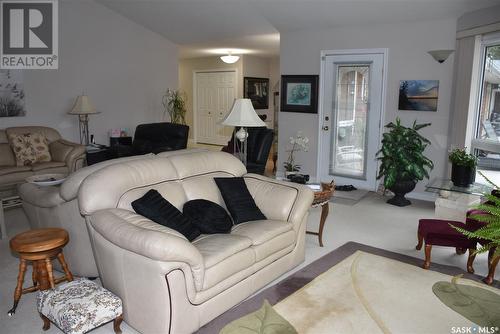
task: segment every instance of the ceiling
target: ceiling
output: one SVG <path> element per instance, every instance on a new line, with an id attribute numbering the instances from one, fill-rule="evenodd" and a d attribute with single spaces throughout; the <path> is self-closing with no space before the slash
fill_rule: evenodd
<path id="1" fill-rule="evenodd" d="M 227 49 L 243 49 L 238 53 L 250 53 L 264 56 L 279 55 L 279 33 L 283 32 L 306 29 L 317 29 L 350 25 L 409 22 L 451 18 L 455 19 L 468 12 L 500 4 L 500 0 L 96 0 L 102 4 L 143 26 L 162 35 L 171 41 L 180 45 L 180 58 L 188 58 L 225 53 Z"/>

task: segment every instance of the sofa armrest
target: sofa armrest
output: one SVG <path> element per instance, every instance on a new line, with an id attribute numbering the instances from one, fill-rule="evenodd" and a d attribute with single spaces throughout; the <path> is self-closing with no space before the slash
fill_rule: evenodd
<path id="1" fill-rule="evenodd" d="M 78 169 L 85 158 L 86 149 L 84 145 L 73 143 L 63 139 L 58 140 L 53 142 L 49 144 L 51 155 L 55 161 L 65 162 L 67 166 L 70 173 Z"/>
<path id="2" fill-rule="evenodd" d="M 204 261 L 200 252 L 184 237 L 176 231 L 153 222 L 145 217 L 123 209 L 107 209 L 98 211 L 87 217 L 88 221 L 94 230 L 110 242 L 119 247 L 143 256 L 157 261 L 183 263 L 188 264 L 191 269 L 196 289 L 201 290 L 204 277 Z"/>
<path id="3" fill-rule="evenodd" d="M 33 205 L 37 207 L 50 208 L 58 206 L 67 202 L 60 196 L 59 187 L 40 187 L 34 184 L 30 183 L 23 183 L 18 187 L 18 191 L 19 195 L 23 201 Z"/>
<path id="4" fill-rule="evenodd" d="M 257 174 L 245 174 L 244 178 L 248 188 L 254 199 L 257 205 L 268 219 L 287 221 L 294 225 L 294 230 L 298 231 L 305 215 L 308 213 L 314 198 L 313 191 L 308 187 L 303 185 L 285 181 L 280 181 Z"/>

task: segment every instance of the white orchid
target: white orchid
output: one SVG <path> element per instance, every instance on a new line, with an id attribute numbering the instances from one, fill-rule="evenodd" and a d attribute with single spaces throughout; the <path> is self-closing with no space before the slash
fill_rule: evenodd
<path id="1" fill-rule="evenodd" d="M 294 153 L 297 151 L 308 151 L 309 145 L 309 139 L 305 136 L 303 136 L 300 130 L 295 137 L 289 137 L 289 141 L 292 146 L 290 150 L 289 149 L 290 154 L 288 160 L 284 163 L 285 171 L 299 171 L 302 166 L 295 164 L 294 157 Z"/>

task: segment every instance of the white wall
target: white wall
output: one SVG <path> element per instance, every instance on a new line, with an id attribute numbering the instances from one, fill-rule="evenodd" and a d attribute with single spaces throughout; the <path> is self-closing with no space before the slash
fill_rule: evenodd
<path id="1" fill-rule="evenodd" d="M 142 27 L 101 5 L 92 1 L 59 1 L 59 70 L 25 70 L 24 75 L 27 113 L 26 117 L 0 118 L 0 128 L 23 125 L 45 125 L 58 129 L 65 138 L 78 141 L 78 124 L 77 117 L 66 114 L 71 108 L 77 95 L 85 91 L 101 114 L 90 116 L 90 132 L 96 135 L 96 141 L 100 143 L 109 143 L 107 130 L 111 128 L 127 127 L 133 133 L 137 124 L 162 120 L 161 98 L 167 87 L 176 88 L 178 79 L 177 58 L 177 46 L 159 35 Z"/>
<path id="2" fill-rule="evenodd" d="M 426 51 L 438 49 L 453 49 L 455 44 L 456 20 L 442 20 L 416 23 L 355 26 L 311 31 L 313 30 L 282 33 L 280 43 L 281 74 L 320 74 L 320 50 L 360 49 L 371 48 L 389 48 L 388 62 L 387 103 L 383 117 L 384 124 L 398 116 L 408 125 L 416 119 L 420 122 L 431 122 L 432 126 L 422 130 L 423 135 L 431 140 L 432 145 L 425 153 L 436 164 L 431 177 L 444 176 L 447 156 L 447 139 L 453 69 L 453 55 L 443 64 L 437 63 Z M 303 165 L 302 171 L 315 176 L 317 172 L 317 157 L 318 115 L 296 113 L 280 112 L 279 121 L 279 155 L 278 168 L 283 171 L 282 163 L 287 159 L 286 151 L 289 137 L 295 135 L 300 129 L 310 140 L 310 151 L 297 153 L 296 162 Z M 438 107 L 438 112 L 398 111 L 399 80 L 422 79 L 440 80 Z M 417 195 L 424 196 L 425 181 L 419 183 L 416 189 Z"/>

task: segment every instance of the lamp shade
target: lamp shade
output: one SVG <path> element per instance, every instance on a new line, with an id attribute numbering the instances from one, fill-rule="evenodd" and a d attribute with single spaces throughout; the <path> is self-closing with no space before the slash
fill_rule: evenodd
<path id="1" fill-rule="evenodd" d="M 97 114 L 98 113 L 92 104 L 88 96 L 86 95 L 81 95 L 79 96 L 78 96 L 72 109 L 68 114 L 79 115 L 93 114 Z"/>
<path id="2" fill-rule="evenodd" d="M 252 127 L 257 127 L 266 126 L 266 124 L 260 119 L 252 105 L 251 99 L 235 99 L 232 107 L 230 112 L 222 122 L 221 124 L 229 126 Z"/>

